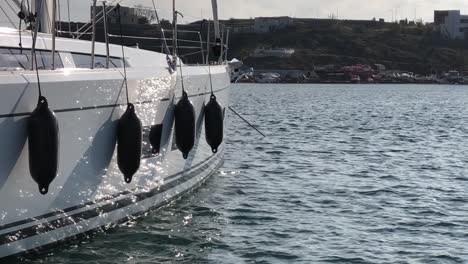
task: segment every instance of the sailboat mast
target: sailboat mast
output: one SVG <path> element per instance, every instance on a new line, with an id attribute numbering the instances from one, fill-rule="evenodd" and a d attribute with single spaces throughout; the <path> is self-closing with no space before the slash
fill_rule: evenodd
<path id="1" fill-rule="evenodd" d="M 52 27 L 53 21 L 53 11 L 54 1 L 56 0 L 33 0 L 32 2 L 32 6 L 31 10 L 33 10 L 33 13 L 37 13 L 38 15 L 38 20 L 40 25 L 39 30 L 39 32 L 50 34 L 52 33 L 53 25 Z"/>
<path id="2" fill-rule="evenodd" d="M 218 9 L 217 0 L 212 0 L 212 4 L 213 14 L 214 21 L 215 39 L 220 39 L 220 30 L 218 14 Z"/>
<path id="3" fill-rule="evenodd" d="M 173 38 L 172 42 L 173 50 L 173 58 L 174 60 L 177 54 L 177 50 L 176 52 L 177 46 L 177 17 L 176 4 L 176 0 L 173 0 Z"/>

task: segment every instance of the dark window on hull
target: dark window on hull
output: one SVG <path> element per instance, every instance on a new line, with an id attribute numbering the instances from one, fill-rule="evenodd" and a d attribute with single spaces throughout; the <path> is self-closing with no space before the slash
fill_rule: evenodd
<path id="1" fill-rule="evenodd" d="M 91 55 L 89 54 L 72 53 L 72 56 L 75 63 L 76 68 L 90 68 L 91 62 Z M 106 68 L 106 57 L 104 56 L 96 55 L 95 58 L 94 67 L 97 68 Z M 122 68 L 123 66 L 123 62 L 121 58 L 114 57 L 110 57 L 109 69 L 110 68 Z"/>
<path id="2" fill-rule="evenodd" d="M 32 58 L 31 51 L 27 49 L 7 48 L 0 48 L 0 68 L 17 69 L 31 69 Z M 43 70 L 52 70 L 52 51 L 36 50 L 37 64 L 38 69 Z M 55 53 L 55 68 L 63 68 L 63 64 L 58 53 Z"/>

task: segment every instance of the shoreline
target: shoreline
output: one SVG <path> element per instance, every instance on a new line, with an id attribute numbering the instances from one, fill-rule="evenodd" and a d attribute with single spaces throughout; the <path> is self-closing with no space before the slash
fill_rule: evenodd
<path id="1" fill-rule="evenodd" d="M 384 86 L 395 85 L 409 85 L 420 86 L 424 85 L 431 86 L 468 86 L 468 83 L 459 84 L 453 83 L 454 84 L 448 83 L 344 83 L 346 82 L 338 83 L 317 82 L 315 83 L 288 83 L 284 82 L 276 83 L 270 83 L 248 82 L 236 82 L 238 83 L 233 82 L 232 84 L 236 84 L 247 85 L 251 84 L 260 85 L 380 85 Z"/>

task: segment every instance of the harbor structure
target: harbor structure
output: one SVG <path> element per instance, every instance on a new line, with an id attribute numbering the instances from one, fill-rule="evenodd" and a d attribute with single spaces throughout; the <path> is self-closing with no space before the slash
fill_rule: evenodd
<path id="1" fill-rule="evenodd" d="M 146 10 L 139 8 L 124 6 L 120 6 L 120 13 L 116 12 L 108 12 L 107 17 L 109 24 L 115 24 L 119 23 L 119 16 L 120 14 L 121 23 L 127 25 L 137 25 L 148 24 L 148 17 L 145 13 Z M 96 14 L 102 14 L 103 6 L 96 6 Z M 91 20 L 93 16 L 93 7 L 91 7 Z M 101 20 L 97 23 L 102 23 L 105 21 Z M 110 9 L 114 8 L 114 6 L 109 6 Z"/>
<path id="2" fill-rule="evenodd" d="M 283 48 L 272 48 L 266 49 L 262 47 L 254 50 L 254 52 L 250 55 L 255 58 L 270 57 L 289 58 L 295 53 L 295 49 Z"/>
<path id="3" fill-rule="evenodd" d="M 435 10 L 434 13 L 434 30 L 438 31 L 443 36 L 449 39 L 466 39 L 468 35 L 468 15 L 462 15 L 460 10 Z"/>

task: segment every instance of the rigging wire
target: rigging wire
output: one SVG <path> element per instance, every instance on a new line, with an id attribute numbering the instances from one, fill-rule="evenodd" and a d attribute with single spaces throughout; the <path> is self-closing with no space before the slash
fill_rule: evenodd
<path id="1" fill-rule="evenodd" d="M 67 4 L 68 16 L 68 28 L 69 34 L 71 34 L 73 36 L 71 32 L 72 32 L 71 29 L 71 23 L 70 8 L 70 0 L 67 0 Z"/>
<path id="2" fill-rule="evenodd" d="M 177 59 L 179 60 L 179 64 L 181 76 L 181 80 L 182 90 L 183 94 L 187 93 L 185 91 L 184 83 L 184 79 L 182 67 L 182 61 L 181 59 Z"/>
<path id="3" fill-rule="evenodd" d="M 170 51 L 168 47 L 167 42 L 165 35 L 165 32 L 162 27 L 159 17 L 156 7 L 155 0 L 152 0 L 153 7 L 155 14 L 157 22 L 159 26 L 160 32 L 161 30 L 162 37 L 164 41 L 163 40 L 163 45 L 164 45 L 166 50 L 166 54 L 169 55 L 170 53 Z"/>
<path id="4" fill-rule="evenodd" d="M 212 94 L 212 96 L 214 95 L 213 88 L 212 80 L 210 63 L 208 60 L 209 77 L 210 83 L 211 96 Z"/>
<path id="5" fill-rule="evenodd" d="M 39 71 L 37 63 L 37 54 L 36 52 L 34 53 L 35 59 L 34 58 L 36 73 L 38 89 L 39 93 L 39 100 L 41 100 L 42 94 L 40 79 L 39 75 Z"/>
<path id="6" fill-rule="evenodd" d="M 34 70 L 34 55 L 35 51 L 34 46 L 35 46 L 34 42 L 34 38 L 35 26 L 37 19 L 37 11 L 35 14 L 31 14 L 30 12 L 31 17 L 29 18 L 31 18 L 29 22 L 30 22 L 30 26 L 31 38 L 33 42 L 32 45 L 33 43 L 31 50 L 31 65 L 30 69 L 33 70 Z M 29 7 L 29 0 L 27 0 L 28 2 L 28 9 Z M 32 9 L 32 6 L 29 8 Z"/>
<path id="7" fill-rule="evenodd" d="M 23 12 L 22 13 L 22 8 L 23 6 L 21 6 L 21 10 L 18 14 L 19 20 L 19 38 L 20 40 L 19 45 L 20 49 L 20 53 L 21 55 L 23 50 L 22 47 L 22 41 L 21 26 L 22 18 L 24 19 L 25 16 Z M 18 65 L 19 65 L 23 68 L 25 68 L 23 64 L 20 59 L 16 56 L 14 56 Z M 15 12 L 15 10 L 12 11 Z M 22 5 L 22 3 L 20 4 Z M 11 9 L 11 6 L 10 7 Z"/>
<path id="8" fill-rule="evenodd" d="M 36 15 L 32 14 L 31 13 L 32 6 L 31 8 L 29 0 L 26 0 L 28 14 L 29 16 L 28 21 L 30 22 L 30 26 L 32 26 L 32 22 L 35 18 L 35 16 Z"/>
<path id="9" fill-rule="evenodd" d="M 266 137 L 265 135 L 249 122 L 239 114 L 231 107 L 229 106 L 228 108 L 237 116 L 253 129 L 258 132 L 258 133 L 264 137 Z"/>
<path id="10" fill-rule="evenodd" d="M 61 20 L 61 9 L 60 0 L 57 0 L 58 16 L 58 31 L 60 32 L 62 31 Z M 55 29 L 57 33 L 57 25 L 55 25 L 56 29 Z"/>
<path id="11" fill-rule="evenodd" d="M 187 94 L 185 90 L 184 83 L 183 67 L 182 66 L 183 63 L 181 59 L 177 57 L 179 46 L 178 47 L 177 34 L 177 20 L 179 13 L 183 18 L 183 15 L 177 11 L 175 9 L 175 0 L 174 1 L 174 21 L 173 44 L 174 48 L 173 53 L 173 61 L 177 68 L 177 64 L 179 60 L 180 73 L 181 77 L 182 94 L 185 95 Z"/>
<path id="12" fill-rule="evenodd" d="M 24 8 L 24 0 L 21 0 L 20 12 L 18 13 L 19 21 L 19 31 L 18 29 L 19 35 L 19 40 L 20 54 L 24 53 L 23 52 L 22 37 L 22 22 L 24 18 L 25 20 L 25 16 L 23 8 Z"/>
<path id="13" fill-rule="evenodd" d="M 209 74 L 210 86 L 211 92 L 211 96 L 214 96 L 212 81 L 211 70 L 210 62 L 209 58 L 210 54 L 210 36 L 211 32 L 209 31 L 211 30 L 210 23 L 211 25 L 210 21 L 208 21 L 207 38 L 207 56 L 206 58 L 208 66 Z"/>
<path id="14" fill-rule="evenodd" d="M 19 24 L 18 30 L 19 34 L 19 42 L 20 54 L 24 53 L 23 52 L 22 37 L 22 19 L 20 19 Z"/>
<path id="15" fill-rule="evenodd" d="M 129 97 L 128 86 L 127 79 L 126 64 L 124 48 L 123 34 L 121 18 L 121 11 L 120 4 L 117 4 L 116 8 L 118 13 L 119 19 L 119 26 L 121 38 L 120 39 L 122 52 L 122 56 L 124 72 L 124 81 L 126 90 L 126 94 L 127 104 L 130 104 Z"/>
<path id="16" fill-rule="evenodd" d="M 86 23 L 76 31 L 77 39 L 79 39 L 82 35 L 86 33 L 90 30 L 92 29 L 92 20 L 90 20 Z M 112 8 L 108 11 L 107 12 L 109 13 L 114 10 L 118 6 L 120 6 L 120 3 L 124 1 L 125 0 L 114 0 L 108 5 L 111 6 L 117 1 L 119 2 Z M 97 24 L 99 22 L 104 18 L 99 16 L 103 15 L 104 10 L 95 15 L 97 16 L 95 17 L 101 17 L 97 20 L 96 21 Z M 82 32 L 80 31 L 85 30 Z"/>
<path id="17" fill-rule="evenodd" d="M 151 40 L 165 40 L 162 38 L 147 37 L 137 36 L 123 36 L 124 38 L 133 39 Z M 178 39 L 178 42 L 195 43 L 200 43 L 200 41 Z M 178 32 L 180 32 L 199 33 L 196 31 L 186 31 L 178 30 Z M 109 37 L 120 37 L 120 35 L 109 34 Z M 207 42 L 201 42 L 204 44 Z M 199 48 L 198 46 L 197 48 Z M 180 48 L 180 45 L 179 46 Z"/>
<path id="18" fill-rule="evenodd" d="M 19 42 L 20 54 L 23 54 L 22 35 L 22 23 L 24 19 L 25 21 L 25 27 L 27 24 L 27 19 L 31 20 L 31 16 L 27 18 L 25 13 L 24 12 L 24 0 L 21 0 L 20 7 L 20 11 L 17 15 L 19 19 L 18 31 L 19 35 Z M 10 6 L 11 10 L 12 8 L 13 13 L 16 13 L 16 9 L 15 11 L 11 5 L 10 5 L 8 1 L 5 2 Z M 27 0 L 28 8 L 27 6 L 28 11 L 28 15 L 30 15 L 29 6 L 29 0 Z M 20 63 L 18 64 L 22 65 L 22 63 Z M 19 62 L 19 58 L 18 61 Z"/>
<path id="19" fill-rule="evenodd" d="M 39 71 L 37 61 L 37 57 L 36 48 L 38 32 L 40 20 L 35 20 L 34 23 L 34 28 L 31 28 L 32 30 L 33 37 L 32 42 L 33 40 L 32 47 L 32 51 L 33 57 L 36 73 L 38 89 L 39 97 L 38 101 L 41 101 L 43 97 L 42 96 L 42 91 L 40 81 Z M 43 7 L 42 4 L 39 8 L 39 13 L 40 15 L 43 10 Z M 31 21 L 31 26 L 33 26 L 32 22 Z"/>

